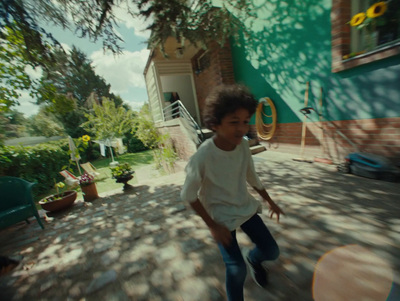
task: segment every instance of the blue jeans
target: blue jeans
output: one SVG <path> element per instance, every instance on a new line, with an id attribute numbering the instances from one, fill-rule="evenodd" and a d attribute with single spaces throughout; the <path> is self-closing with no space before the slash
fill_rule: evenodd
<path id="1" fill-rule="evenodd" d="M 218 246 L 226 266 L 226 288 L 228 300 L 231 301 L 244 300 L 243 293 L 243 288 L 247 272 L 245 263 L 236 238 L 236 230 L 231 232 L 232 234 L 232 240 L 230 245 L 226 247 L 219 243 Z M 267 260 L 274 260 L 278 258 L 279 254 L 279 247 L 259 215 L 256 214 L 247 221 L 241 225 L 241 229 L 246 233 L 255 245 L 254 249 L 250 251 L 249 256 L 251 262 L 257 264 Z"/>

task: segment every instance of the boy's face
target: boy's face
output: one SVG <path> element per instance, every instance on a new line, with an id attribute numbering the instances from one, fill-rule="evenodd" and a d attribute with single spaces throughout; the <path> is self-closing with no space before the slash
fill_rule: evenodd
<path id="1" fill-rule="evenodd" d="M 224 116 L 219 124 L 214 126 L 213 129 L 216 134 L 214 138 L 214 141 L 217 146 L 222 149 L 228 151 L 235 149 L 236 146 L 241 144 L 244 135 L 248 134 L 249 128 L 250 115 L 247 109 L 240 108 L 234 112 L 228 114 Z"/>

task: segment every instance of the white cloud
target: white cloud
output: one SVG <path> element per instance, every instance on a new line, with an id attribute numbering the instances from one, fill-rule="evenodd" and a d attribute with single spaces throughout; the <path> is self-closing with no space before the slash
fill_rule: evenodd
<path id="1" fill-rule="evenodd" d="M 28 116 L 35 115 L 39 110 L 39 106 L 35 104 L 35 102 L 29 94 L 29 91 L 23 90 L 16 90 L 16 92 L 20 94 L 18 101 L 20 105 L 13 106 L 12 109 L 16 110 L 24 114 L 25 117 L 30 117 Z M 24 67 L 25 71 L 29 76 L 32 80 L 37 80 L 41 78 L 43 71 L 41 67 L 32 68 L 29 64 L 25 68 Z"/>
<path id="2" fill-rule="evenodd" d="M 124 51 L 121 55 L 115 56 L 109 53 L 105 53 L 101 50 L 93 52 L 90 57 L 93 63 L 93 66 L 97 74 L 103 77 L 111 86 L 111 91 L 116 94 L 121 94 L 127 92 L 132 87 L 145 88 L 145 82 L 143 73 L 149 54 L 149 50 L 143 49 L 139 51 L 132 52 L 128 51 Z"/>
<path id="3" fill-rule="evenodd" d="M 36 80 L 41 78 L 43 71 L 41 67 L 38 67 L 34 68 L 29 65 L 26 65 L 24 69 L 25 71 L 32 80 Z"/>
<path id="4" fill-rule="evenodd" d="M 150 18 L 146 20 L 142 17 L 133 17 L 128 11 L 128 3 L 124 2 L 119 6 L 115 6 L 113 9 L 114 14 L 118 19 L 118 23 L 122 23 L 128 28 L 133 29 L 136 36 L 143 37 L 147 39 L 150 35 L 150 31 L 145 29 L 152 23 Z M 130 6 L 130 10 L 136 13 L 138 12 L 138 8 Z"/>
<path id="5" fill-rule="evenodd" d="M 145 101 L 134 100 L 128 99 L 129 100 L 124 99 L 124 103 L 125 102 L 130 106 L 133 111 L 140 111 L 141 108 L 145 102 Z"/>
<path id="6" fill-rule="evenodd" d="M 65 43 L 61 43 L 61 45 L 66 53 L 71 53 L 72 49 L 71 46 Z"/>
<path id="7" fill-rule="evenodd" d="M 40 107 L 38 105 L 34 104 L 34 101 L 27 91 L 21 91 L 21 96 L 19 100 L 20 105 L 12 108 L 22 113 L 27 117 L 34 115 L 38 113 Z"/>

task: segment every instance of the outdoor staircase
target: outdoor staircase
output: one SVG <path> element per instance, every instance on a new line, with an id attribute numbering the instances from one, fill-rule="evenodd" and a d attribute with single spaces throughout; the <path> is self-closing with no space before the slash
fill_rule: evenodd
<path id="1" fill-rule="evenodd" d="M 257 138 L 251 138 L 249 141 L 249 145 L 252 155 L 254 155 L 261 152 L 266 151 L 266 147 L 260 144 Z"/>
<path id="2" fill-rule="evenodd" d="M 201 143 L 213 136 L 213 131 L 203 128 L 198 124 L 187 110 L 181 101 L 177 99 L 177 101 L 163 109 L 163 120 L 166 121 L 175 118 L 179 117 L 182 126 L 186 129 L 186 133 L 191 141 L 195 144 L 197 149 Z M 252 138 L 248 140 L 250 150 L 253 155 L 262 152 L 266 150 L 265 146 L 260 144 L 257 138 Z M 178 111 L 175 110 L 178 109 Z"/>
<path id="3" fill-rule="evenodd" d="M 248 141 L 251 152 L 253 155 L 261 152 L 266 151 L 266 150 L 265 146 L 261 145 L 256 138 L 252 138 L 249 140 Z M 199 139 L 201 139 L 201 134 L 204 140 L 203 141 L 213 136 L 213 132 L 211 130 L 207 129 L 201 129 L 201 133 L 199 129 L 198 131 Z M 199 145 L 196 146 L 199 147 Z"/>

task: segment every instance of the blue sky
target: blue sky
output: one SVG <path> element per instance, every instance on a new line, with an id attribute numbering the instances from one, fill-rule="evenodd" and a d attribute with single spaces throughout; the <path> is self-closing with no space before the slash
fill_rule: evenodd
<path id="1" fill-rule="evenodd" d="M 107 83 L 111 85 L 111 92 L 121 96 L 124 101 L 130 105 L 133 110 L 138 110 L 147 100 L 147 93 L 143 74 L 144 68 L 148 58 L 149 52 L 146 42 L 149 35 L 149 31 L 143 31 L 147 24 L 142 20 L 133 18 L 129 15 L 121 8 L 117 8 L 114 13 L 120 20 L 116 29 L 125 42 L 120 44 L 123 48 L 123 53 L 117 56 L 109 52 L 104 53 L 101 40 L 96 43 L 92 43 L 87 39 L 83 39 L 77 38 L 71 31 L 63 31 L 61 28 L 55 27 L 42 26 L 50 31 L 58 41 L 63 45 L 66 50 L 74 45 L 86 54 L 91 61 L 96 73 L 104 78 Z M 27 117 L 37 113 L 39 108 L 31 102 L 35 101 L 29 97 L 28 93 L 22 93 L 22 98 L 19 100 L 21 105 L 14 108 L 23 113 Z M 28 70 L 33 77 L 39 77 L 41 74 L 41 70 Z"/>

